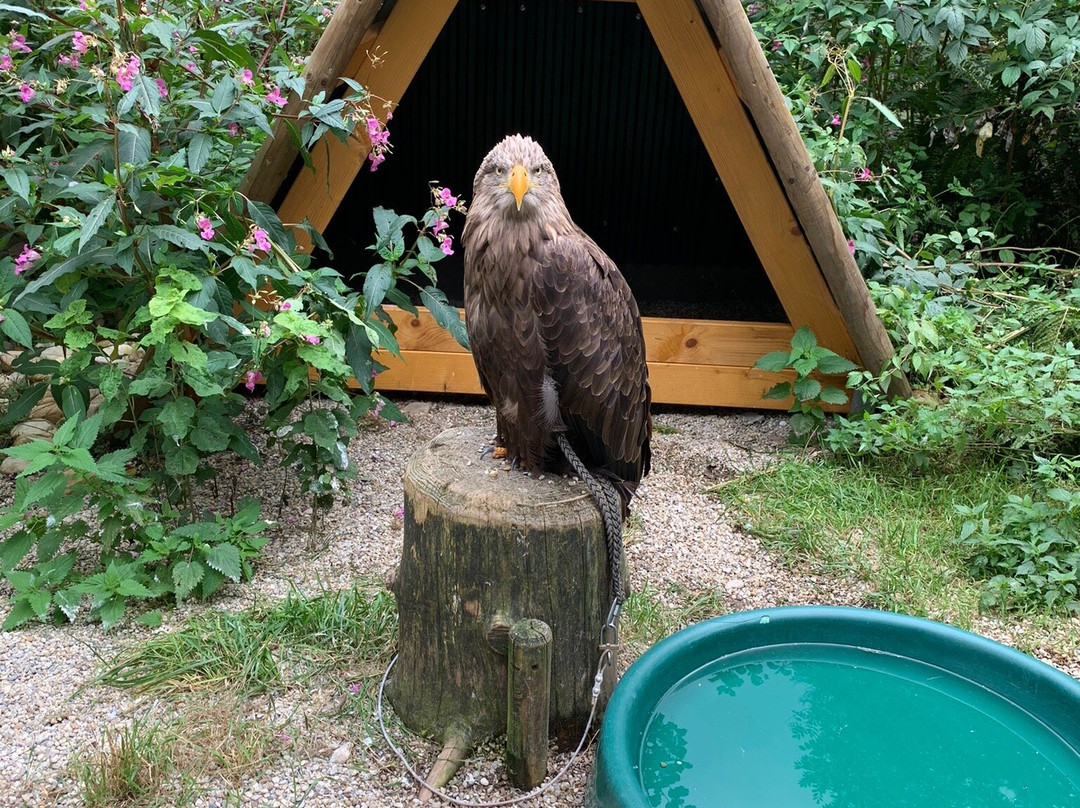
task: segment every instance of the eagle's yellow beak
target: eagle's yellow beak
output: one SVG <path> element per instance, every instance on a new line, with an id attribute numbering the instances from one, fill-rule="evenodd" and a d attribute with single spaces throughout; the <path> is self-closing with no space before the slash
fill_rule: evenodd
<path id="1" fill-rule="evenodd" d="M 527 169 L 522 164 L 518 163 L 512 168 L 508 186 L 515 198 L 517 209 L 520 211 L 524 196 L 533 186 L 529 178 Z"/>

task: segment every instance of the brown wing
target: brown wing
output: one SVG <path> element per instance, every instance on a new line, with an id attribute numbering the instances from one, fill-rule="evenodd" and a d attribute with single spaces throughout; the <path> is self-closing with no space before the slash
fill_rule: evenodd
<path id="1" fill-rule="evenodd" d="M 498 441 L 527 471 L 542 471 L 551 439 L 550 430 L 537 416 L 541 400 L 546 361 L 545 350 L 538 331 L 530 300 L 536 272 L 535 260 L 519 251 L 496 254 L 496 250 L 480 248 L 466 252 L 465 293 L 466 324 L 474 360 L 483 386 L 496 410 Z"/>
<path id="2" fill-rule="evenodd" d="M 651 426 L 649 409 L 651 400 L 640 315 L 630 289 L 613 261 L 590 239 L 581 232 L 544 242 L 535 255 L 539 267 L 534 304 L 547 358 L 548 371 L 557 386 L 561 414 L 572 441 L 577 444 L 587 465 L 626 482 L 631 490 L 649 470 Z"/>

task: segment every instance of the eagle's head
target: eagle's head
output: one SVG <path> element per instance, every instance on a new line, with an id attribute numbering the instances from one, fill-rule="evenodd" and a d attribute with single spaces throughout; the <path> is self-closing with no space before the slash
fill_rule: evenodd
<path id="1" fill-rule="evenodd" d="M 510 219 L 520 218 L 533 219 L 564 215 L 566 209 L 561 194 L 559 182 L 550 160 L 538 143 L 526 136 L 511 134 L 495 145 L 483 160 L 474 180 L 473 202 L 486 202 L 488 207 Z"/>

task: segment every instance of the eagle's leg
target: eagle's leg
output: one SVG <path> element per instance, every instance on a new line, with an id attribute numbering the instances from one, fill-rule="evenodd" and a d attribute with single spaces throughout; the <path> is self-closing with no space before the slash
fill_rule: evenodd
<path id="1" fill-rule="evenodd" d="M 496 435 L 494 441 L 494 446 L 489 445 L 482 448 L 480 453 L 482 457 L 486 457 L 490 454 L 493 459 L 500 460 L 507 458 L 507 451 L 505 447 L 505 440 L 503 436 L 506 434 L 504 421 L 500 413 L 496 410 Z"/>

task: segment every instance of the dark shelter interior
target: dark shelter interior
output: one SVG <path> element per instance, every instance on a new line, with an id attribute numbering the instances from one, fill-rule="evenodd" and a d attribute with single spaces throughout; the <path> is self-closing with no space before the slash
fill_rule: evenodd
<path id="1" fill-rule="evenodd" d="M 371 209 L 377 205 L 417 216 L 430 205 L 429 183 L 446 186 L 469 200 L 474 173 L 488 150 L 505 135 L 519 132 L 537 139 L 554 163 L 569 210 L 577 223 L 615 260 L 629 281 L 645 316 L 786 322 L 785 314 L 729 199 L 643 19 L 633 3 L 569 2 L 562 0 L 461 0 L 399 103 L 389 126 L 394 153 L 374 172 L 362 169 L 324 234 L 334 256 L 331 264 L 348 276 L 365 271 L 375 259 L 366 248 L 375 240 Z M 437 264 L 440 285 L 453 303 L 461 305 L 462 255 L 457 243 L 463 219 L 452 217 L 455 254 Z"/>

